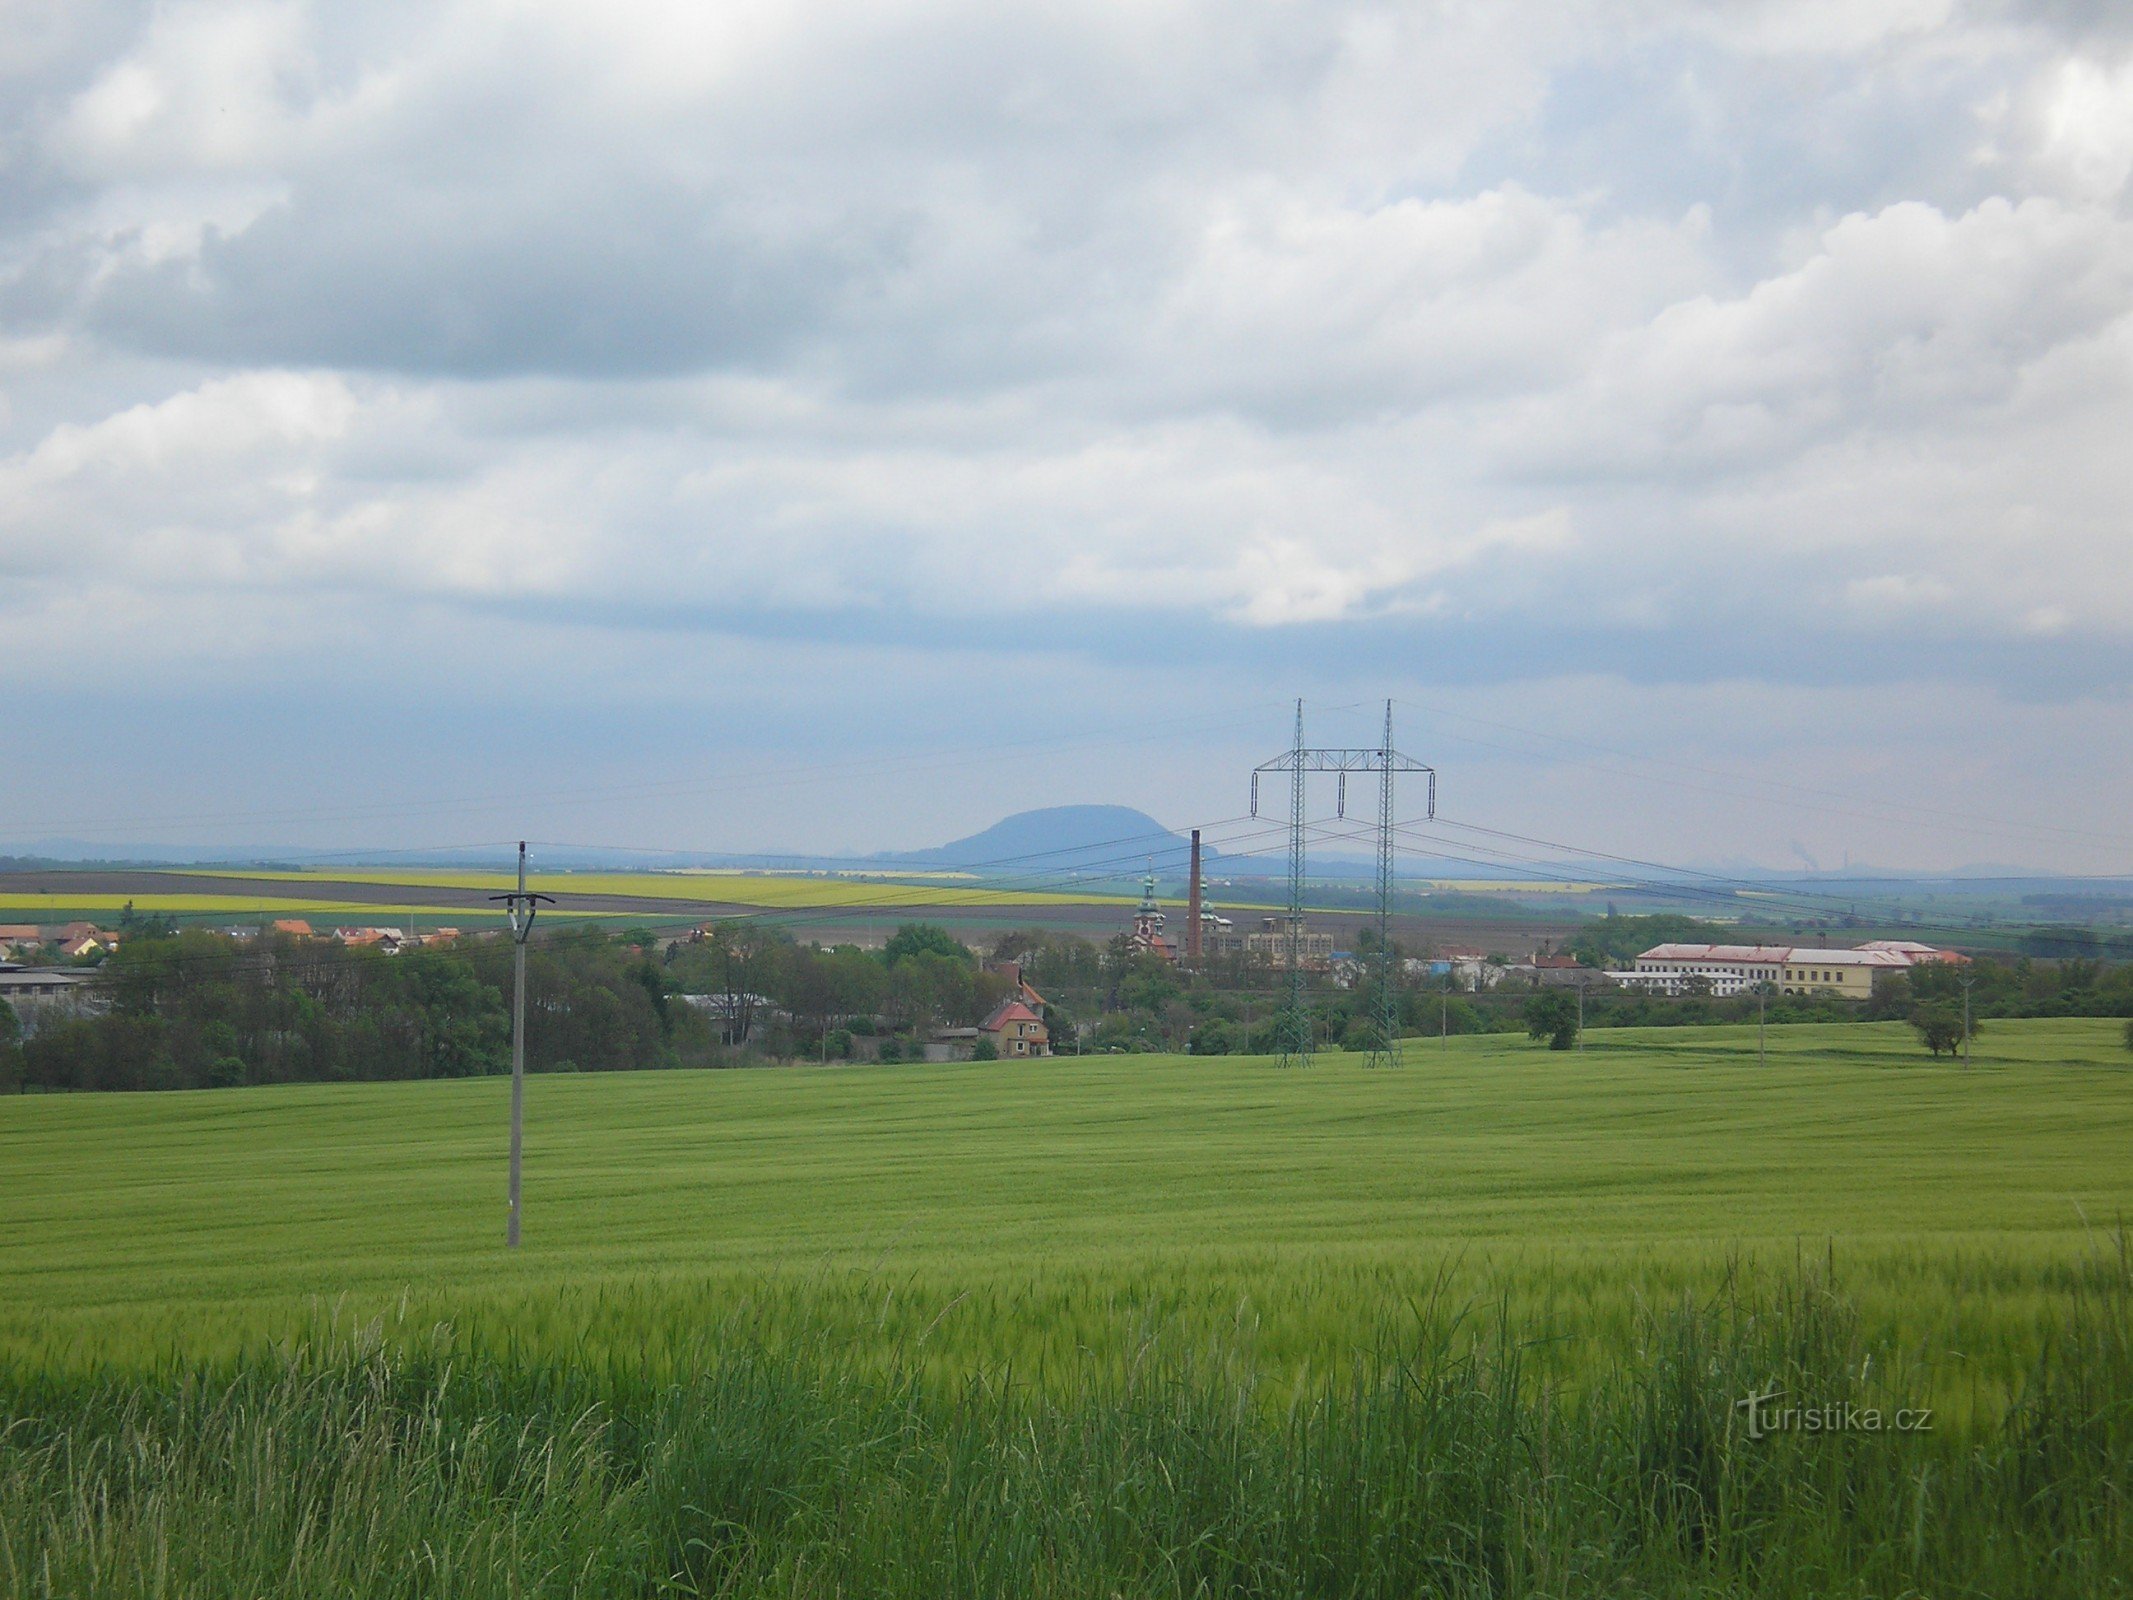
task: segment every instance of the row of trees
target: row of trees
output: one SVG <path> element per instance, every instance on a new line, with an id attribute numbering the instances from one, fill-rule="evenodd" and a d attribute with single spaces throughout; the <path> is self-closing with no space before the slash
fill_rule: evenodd
<path id="1" fill-rule="evenodd" d="M 122 1089 L 474 1075 L 508 1070 L 511 948 L 504 940 L 472 940 L 392 956 L 315 941 L 139 931 L 101 968 L 91 1007 L 75 1015 L 43 1015 L 33 1031 L 0 1006 L 0 1087 Z M 673 944 L 650 933 L 565 929 L 529 947 L 528 1061 L 540 1072 L 725 1064 L 756 1057 L 916 1059 L 932 1028 L 975 1024 L 1013 989 L 941 927 L 907 924 L 880 950 L 804 945 L 759 922 L 733 922 L 697 942 Z M 1030 928 L 1000 935 L 990 953 L 1018 965 L 1046 998 L 1056 1048 L 1064 1052 L 1171 1051 L 1206 1055 L 1279 1051 L 1288 1027 L 1286 977 L 1260 967 L 1188 974 L 1119 938 L 1103 943 Z M 2133 966 L 2022 957 L 1893 974 L 1865 1007 L 1826 998 L 1766 997 L 1769 1021 L 1909 1019 L 1935 1052 L 1959 1046 L 1964 982 L 1972 1016 L 2133 1015 Z M 1397 1008 L 1402 1034 L 1520 1032 L 1565 1049 L 1576 1041 L 1579 998 L 1563 992 L 1462 994 L 1424 983 L 1402 987 Z M 1595 988 L 1583 997 L 1586 1028 L 1750 1021 L 1758 1014 L 1754 997 L 1669 999 Z M 1307 995 L 1313 1039 L 1325 1047 L 1365 1048 L 1373 1040 L 1378 1012 L 1369 982 L 1348 990 L 1317 980 Z M 1622 918 L 1604 937 L 1650 942 L 1658 919 Z"/>

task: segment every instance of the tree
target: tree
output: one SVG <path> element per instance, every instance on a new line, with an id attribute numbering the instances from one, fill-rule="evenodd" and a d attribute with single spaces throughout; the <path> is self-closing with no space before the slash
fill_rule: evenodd
<path id="1" fill-rule="evenodd" d="M 971 959 L 969 951 L 944 928 L 930 923 L 907 923 L 899 926 L 884 946 L 883 957 L 886 964 L 894 966 L 908 958 L 927 954 L 951 958 L 967 965 Z"/>
<path id="2" fill-rule="evenodd" d="M 1559 990 L 1538 993 L 1525 1003 L 1522 1015 L 1530 1037 L 1536 1041 L 1545 1040 L 1551 1050 L 1568 1051 L 1576 1045 L 1579 1028 L 1578 1006 L 1574 997 Z"/>
<path id="3" fill-rule="evenodd" d="M 16 1014 L 9 1002 L 0 999 L 0 1091 L 22 1088 L 22 1059 L 19 1047 L 21 1028 Z"/>
<path id="4" fill-rule="evenodd" d="M 1959 1050 L 1965 1037 L 1964 1020 L 1961 1011 L 1952 1004 L 1935 1002 L 1918 1006 L 1914 1011 L 1910 1020 L 1930 1054 L 1936 1057 L 1944 1052 L 1953 1055 Z M 1973 1018 L 1968 1034 L 1974 1038 L 1981 1029 Z"/>
<path id="5" fill-rule="evenodd" d="M 1230 1023 L 1217 1016 L 1200 1022 L 1193 1028 L 1188 1049 L 1192 1055 L 1218 1055 L 1231 1053 L 1237 1047 L 1237 1034 Z"/>

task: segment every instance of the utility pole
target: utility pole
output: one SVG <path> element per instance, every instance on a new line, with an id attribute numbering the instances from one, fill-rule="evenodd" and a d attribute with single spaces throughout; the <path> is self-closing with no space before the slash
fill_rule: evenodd
<path id="1" fill-rule="evenodd" d="M 489 897 L 506 902 L 514 944 L 514 979 L 511 1094 L 510 1099 L 509 1179 L 507 1247 L 517 1248 L 521 1237 L 521 1183 L 522 1169 L 526 943 L 540 902 L 554 903 L 552 896 L 527 892 L 527 843 L 519 841 L 517 861 L 517 887 L 514 893 Z"/>

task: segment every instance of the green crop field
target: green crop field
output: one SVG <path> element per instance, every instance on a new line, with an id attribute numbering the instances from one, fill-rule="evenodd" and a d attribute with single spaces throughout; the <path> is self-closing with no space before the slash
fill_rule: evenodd
<path id="1" fill-rule="evenodd" d="M 1877 1329 L 1918 1359 L 1960 1361 L 1961 1383 L 2008 1380 L 2028 1355 L 2039 1314 L 2133 1204 L 2133 1063 L 2107 1020 L 1995 1024 L 1970 1068 L 1930 1063 L 1897 1025 L 1774 1028 L 1770 1065 L 1757 1068 L 1752 1030 L 1595 1032 L 1587 1052 L 1565 1055 L 1497 1037 L 1409 1042 L 1410 1065 L 1374 1073 L 1339 1055 L 1298 1073 L 1244 1058 L 1115 1057 L 1051 1063 L 539 1077 L 528 1088 L 527 1247 L 514 1259 L 501 1248 L 505 1082 L 491 1080 L 0 1100 L 0 1346 L 50 1357 L 228 1350 L 334 1307 L 343 1317 L 402 1307 L 495 1336 L 645 1340 L 647 1327 L 693 1326 L 746 1299 L 783 1315 L 897 1338 L 928 1326 L 943 1360 L 1055 1357 L 1157 1317 L 1204 1325 L 1247 1317 L 1260 1356 L 1291 1371 L 1336 1365 L 1448 1274 L 1459 1296 L 1497 1303 L 1571 1347 L 1618 1333 L 1640 1302 L 1713 1285 L 1729 1268 L 1831 1263 Z"/>
<path id="2" fill-rule="evenodd" d="M 1330 1056 L 1305 1072 L 1232 1057 L 540 1077 L 528 1084 L 526 1246 L 502 1249 L 505 1082 L 482 1080 L 0 1100 L 0 1597 L 518 1596 L 1529 1596 L 2126 1595 L 2133 1566 L 2133 1289 L 2119 1223 L 2133 1201 L 2133 1070 L 2115 1021 L 1993 1023 L 1971 1067 L 1927 1063 L 1903 1029 L 1855 1025 L 1773 1029 L 1767 1066 L 1750 1030 L 1621 1030 L 1567 1055 L 1496 1037 L 1417 1043 L 1395 1071 Z M 1915 1431 L 1755 1432 L 1740 1420 L 1750 1393 L 1834 1415 L 1927 1418 Z"/>

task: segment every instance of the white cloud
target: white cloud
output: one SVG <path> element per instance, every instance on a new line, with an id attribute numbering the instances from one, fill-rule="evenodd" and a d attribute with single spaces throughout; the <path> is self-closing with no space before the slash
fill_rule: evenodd
<path id="1" fill-rule="evenodd" d="M 1777 681 L 1834 652 L 1887 679 L 1948 662 L 1951 638 L 1986 640 L 2037 694 L 2085 690 L 2070 651 L 2133 651 L 2133 564 L 2124 560 L 2122 442 L 2133 419 L 2133 69 L 2082 31 L 1925 0 L 1696 7 L 1641 0 L 1499 6 L 1087 4 L 1027 11 L 948 0 L 910 6 L 191 3 L 132 14 L 91 9 L 0 65 L 0 420 L 0 643 L 44 653 L 57 641 L 212 675 L 286 649 L 285 617 L 336 646 L 355 679 L 402 657 L 407 626 L 598 626 L 657 650 L 715 635 L 898 634 L 913 652 L 956 650 L 997 622 L 1033 653 L 1188 635 L 1243 677 L 1275 676 L 1350 624 L 1349 673 L 1449 640 L 1481 644 L 1484 676 L 1552 672 L 1577 651 L 1644 679 L 1714 671 L 1706 651 L 1751 650 Z"/>

